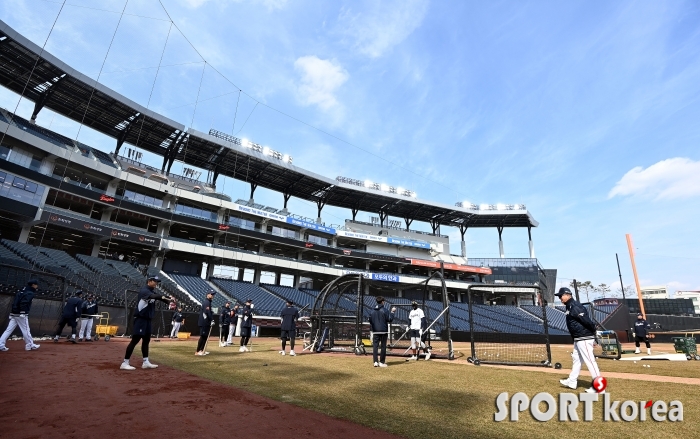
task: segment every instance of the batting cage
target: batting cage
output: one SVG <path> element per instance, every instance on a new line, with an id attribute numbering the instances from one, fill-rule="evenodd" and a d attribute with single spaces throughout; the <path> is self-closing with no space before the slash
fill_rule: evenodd
<path id="1" fill-rule="evenodd" d="M 365 278 L 360 272 L 342 276 L 329 283 L 318 295 L 312 307 L 310 318 L 311 330 L 304 335 L 304 349 L 316 352 L 330 351 L 339 352 L 351 352 L 361 356 L 372 350 L 372 337 L 369 322 L 369 318 L 377 302 L 375 296 L 365 294 L 365 287 L 376 282 Z M 420 339 L 415 346 L 423 357 L 430 351 L 431 356 L 454 359 L 449 317 L 450 313 L 449 300 L 444 280 L 438 271 L 419 285 L 423 287 L 423 299 L 416 302 L 424 315 L 420 331 Z M 397 307 L 393 322 L 389 326 L 389 335 L 387 345 L 387 355 L 408 356 L 412 355 L 411 342 L 409 331 L 409 313 L 412 307 L 412 300 L 396 297 L 386 297 L 386 307 Z M 428 287 L 432 282 L 440 282 L 442 289 L 442 301 L 429 300 Z"/>
<path id="2" fill-rule="evenodd" d="M 540 300 L 540 305 L 531 305 L 539 312 L 528 312 L 518 306 L 497 305 L 491 306 L 505 293 L 532 293 L 533 297 L 541 297 L 539 286 L 493 285 L 471 285 L 468 289 L 468 307 L 463 304 L 455 304 L 467 312 L 470 331 L 471 355 L 467 360 L 477 365 L 482 364 L 520 365 L 551 367 L 550 331 L 545 300 Z"/>

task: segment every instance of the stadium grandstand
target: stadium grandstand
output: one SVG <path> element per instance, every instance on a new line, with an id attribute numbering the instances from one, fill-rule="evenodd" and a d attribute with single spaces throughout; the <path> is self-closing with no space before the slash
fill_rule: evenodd
<path id="1" fill-rule="evenodd" d="M 178 298 L 187 311 L 196 311 L 208 290 L 217 291 L 214 307 L 254 299 L 258 318 L 277 319 L 286 299 L 310 308 L 322 288 L 338 276 L 360 272 L 367 281 L 365 295 L 385 295 L 390 303 L 407 304 L 424 296 L 418 287 L 435 270 L 443 272 L 455 331 L 470 331 L 468 297 L 471 293 L 473 321 L 479 332 L 532 334 L 542 332 L 542 302 L 553 305 L 556 270 L 542 268 L 535 256 L 531 230 L 539 225 L 524 205 L 447 205 L 417 198 L 413 192 L 343 177 L 329 178 L 292 164 L 292 158 L 256 144 L 212 130 L 205 134 L 147 109 L 71 68 L 0 21 L 0 85 L 34 102 L 32 115 L 27 119 L 0 107 L 0 130 L 4 133 L 0 150 L 0 256 L 2 292 L 11 293 L 22 283 L 7 273 L 21 269 L 50 273 L 63 279 L 66 295 L 78 288 L 96 294 L 103 305 L 125 308 L 130 304 L 130 293 L 144 285 L 147 275 L 159 275 L 163 280 L 159 287 Z M 114 149 L 104 152 L 41 126 L 40 115 L 44 107 L 114 139 Z M 468 228 L 493 228 L 498 232 L 501 258 L 468 258 L 464 237 Z M 505 227 L 527 230 L 530 258 L 505 258 L 501 236 Z M 217 189 L 220 174 L 250 184 L 249 199 L 235 199 Z M 309 219 L 288 211 L 288 201 L 293 197 L 315 203 L 318 217 Z M 565 334 L 564 313 L 551 306 L 546 310 L 551 335 Z M 259 186 L 280 193 L 280 206 L 271 207 L 255 203 L 255 191 Z M 322 220 L 325 205 L 348 210 L 348 216 L 343 225 L 328 225 Z M 141 163 L 137 154 L 122 155 L 124 145 L 162 157 L 161 168 Z M 205 172 L 206 181 L 170 172 L 175 161 Z M 426 305 L 437 310 L 442 306 L 441 289 L 431 282 Z M 453 254 L 445 228 L 457 228 L 462 236 L 459 254 Z M 602 324 L 615 312 L 614 307 L 596 307 L 592 313 Z M 357 220 L 358 211 L 376 215 L 379 221 L 368 223 Z M 235 276 L 215 275 L 216 267 L 234 267 Z M 410 229 L 413 222 L 429 224 L 431 233 Z M 263 273 L 272 273 L 275 282 L 263 283 Z M 402 309 L 397 318 L 404 323 L 408 317 Z M 403 223 L 389 221 L 389 217 L 405 219 Z"/>

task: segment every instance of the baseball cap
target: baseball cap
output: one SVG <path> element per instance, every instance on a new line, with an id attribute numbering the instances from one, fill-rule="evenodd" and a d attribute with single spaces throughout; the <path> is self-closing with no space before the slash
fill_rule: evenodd
<path id="1" fill-rule="evenodd" d="M 216 291 L 211 289 L 207 292 L 207 294 L 216 295 Z"/>
<path id="2" fill-rule="evenodd" d="M 27 284 L 29 286 L 36 284 L 37 285 L 39 284 L 38 280 L 34 279 L 32 279 L 28 281 Z"/>
<path id="3" fill-rule="evenodd" d="M 638 311 L 637 316 L 643 316 L 643 315 L 640 311 L 639 313 Z"/>
<path id="4" fill-rule="evenodd" d="M 162 282 L 161 281 L 161 279 L 157 276 L 149 276 L 147 280 L 150 281 L 152 280 L 158 283 Z"/>
<path id="5" fill-rule="evenodd" d="M 570 289 L 566 287 L 563 287 L 559 289 L 554 295 L 558 297 L 562 297 L 565 294 L 573 295 Z"/>
<path id="6" fill-rule="evenodd" d="M 83 294 L 83 291 L 81 290 L 79 290 L 75 292 L 75 296 L 79 296 Z"/>
<path id="7" fill-rule="evenodd" d="M 246 300 L 246 303 L 252 303 L 253 301 L 253 299 L 249 298 Z"/>
<path id="8" fill-rule="evenodd" d="M 411 305 L 418 305 L 418 302 L 416 301 L 412 301 Z"/>

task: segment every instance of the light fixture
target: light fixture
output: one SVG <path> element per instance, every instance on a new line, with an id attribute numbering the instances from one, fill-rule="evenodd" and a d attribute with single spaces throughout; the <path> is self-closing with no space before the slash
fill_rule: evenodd
<path id="1" fill-rule="evenodd" d="M 501 203 L 497 203 L 499 204 L 496 204 L 496 210 L 502 211 L 500 210 L 506 210 L 506 205 Z"/>
<path id="2" fill-rule="evenodd" d="M 267 146 L 263 147 L 262 153 L 267 156 L 271 155 L 269 146 L 268 148 Z"/>
<path id="3" fill-rule="evenodd" d="M 246 139 L 245 138 L 241 140 L 241 145 L 244 147 L 250 147 L 250 142 Z"/>
<path id="4" fill-rule="evenodd" d="M 373 186 L 373 183 L 369 180 L 365 180 L 364 183 L 364 187 L 369 188 Z"/>
<path id="5" fill-rule="evenodd" d="M 381 184 L 379 189 L 385 192 L 389 192 L 390 190 L 390 186 L 386 184 Z"/>
<path id="6" fill-rule="evenodd" d="M 290 158 L 289 154 L 284 154 L 282 159 L 284 163 L 285 162 L 290 162 Z"/>
<path id="7" fill-rule="evenodd" d="M 488 204 L 481 204 L 479 207 L 480 210 L 488 210 L 489 206 Z"/>

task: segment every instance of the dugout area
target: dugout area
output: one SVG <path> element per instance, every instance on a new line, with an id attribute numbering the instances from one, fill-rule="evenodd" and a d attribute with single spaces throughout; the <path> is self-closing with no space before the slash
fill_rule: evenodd
<path id="1" fill-rule="evenodd" d="M 314 302 L 310 318 L 310 330 L 304 334 L 304 349 L 317 353 L 326 352 L 345 352 L 360 355 L 371 354 L 372 348 L 369 318 L 376 304 L 376 297 L 366 293 L 369 285 L 375 282 L 365 278 L 362 274 L 353 273 L 342 276 L 329 283 L 320 293 Z M 454 359 L 454 351 L 451 337 L 450 316 L 450 304 L 444 279 L 440 272 L 435 272 L 418 286 L 422 291 L 422 299 L 417 301 L 426 318 L 426 325 L 421 340 L 434 358 Z M 410 349 L 411 340 L 408 335 L 409 315 L 412 300 L 398 297 L 386 297 L 385 307 L 397 307 L 394 320 L 389 326 L 389 334 L 387 346 L 387 355 L 408 357 L 413 354 Z M 428 288 L 432 281 L 440 282 L 442 301 L 430 300 Z M 424 358 L 425 352 L 421 350 L 419 355 Z"/>

